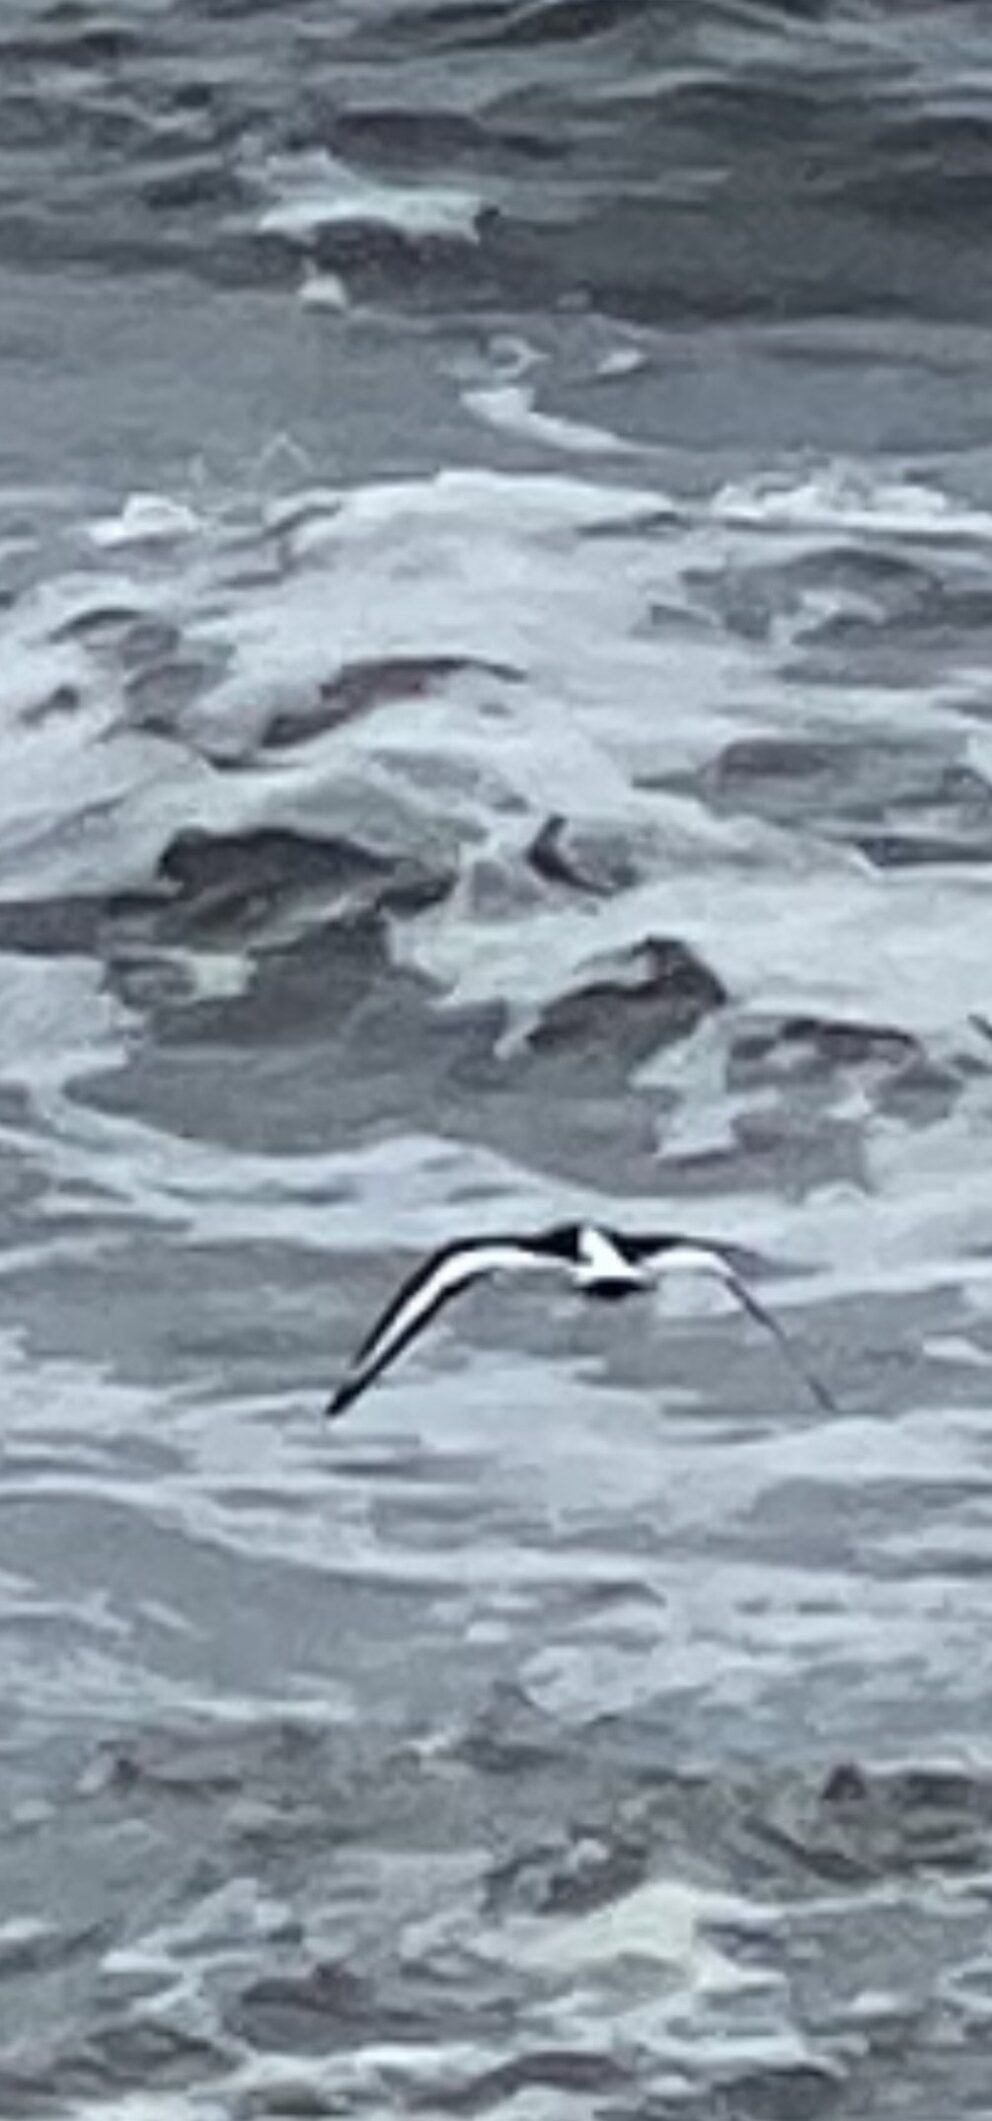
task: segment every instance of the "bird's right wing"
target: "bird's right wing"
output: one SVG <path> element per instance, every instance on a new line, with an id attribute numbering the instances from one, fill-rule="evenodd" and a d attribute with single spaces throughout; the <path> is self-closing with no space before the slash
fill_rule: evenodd
<path id="1" fill-rule="evenodd" d="M 760 1256 L 735 1243 L 666 1235 L 656 1239 L 646 1236 L 635 1239 L 637 1255 L 643 1264 L 660 1278 L 674 1271 L 706 1272 L 715 1273 L 742 1308 L 774 1338 L 786 1362 L 825 1411 L 836 1413 L 838 1409 L 826 1386 L 804 1361 L 777 1318 L 756 1298 L 743 1274 L 759 1260 Z"/>
<path id="2" fill-rule="evenodd" d="M 728 1266 L 724 1271 L 723 1280 L 742 1308 L 774 1337 L 787 1364 L 802 1381 L 823 1410 L 830 1413 L 839 1412 L 836 1403 L 826 1386 L 814 1371 L 803 1361 L 790 1338 L 775 1316 L 763 1306 L 735 1271 Z"/>
<path id="3" fill-rule="evenodd" d="M 421 1263 L 402 1284 L 357 1351 L 341 1383 L 326 1408 L 327 1417 L 336 1420 L 420 1332 L 450 1299 L 481 1277 L 495 1273 L 545 1267 L 553 1263 L 534 1254 L 526 1245 L 511 1239 L 482 1239 L 446 1246 Z"/>

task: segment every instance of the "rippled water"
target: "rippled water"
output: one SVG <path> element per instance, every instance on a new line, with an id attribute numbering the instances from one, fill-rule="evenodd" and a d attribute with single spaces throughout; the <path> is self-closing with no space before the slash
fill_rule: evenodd
<path id="1" fill-rule="evenodd" d="M 261 0 L 11 1 L 0 26 L 0 1671 L 0 2115 L 98 2121 L 245 2121 L 402 2112 L 538 2121 L 922 2121 L 988 2114 L 992 2007 L 992 1427 L 992 907 L 992 463 L 988 443 L 992 29 L 984 6 L 840 0 L 468 0 L 267 5 Z M 433 1243 L 587 1212 L 629 1227 L 679 1227 L 741 1239 L 768 1256 L 767 1294 L 838 1401 L 824 1414 L 737 1313 L 674 1302 L 613 1313 L 517 1288 L 474 1292 L 335 1430 L 321 1423 L 328 1389 L 395 1280 Z"/>

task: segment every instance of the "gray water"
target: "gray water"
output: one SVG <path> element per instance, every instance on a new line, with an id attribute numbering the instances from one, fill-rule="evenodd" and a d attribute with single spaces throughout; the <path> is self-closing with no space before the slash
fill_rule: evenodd
<path id="1" fill-rule="evenodd" d="M 275 2121 L 333 2115 L 499 2116 L 499 2121 L 937 2121 L 992 2112 L 992 1406 L 992 451 L 992 24 L 985 6 L 868 0 L 358 0 L 271 6 L 260 0 L 7 1 L 0 30 L 0 2104 L 1 2121 Z M 435 1243 L 582 1214 L 743 1240 L 769 1261 L 763 1290 L 838 1402 L 819 1410 L 745 1318 L 686 1298 L 617 1311 L 495 1286 L 468 1295 L 342 1425 L 322 1424 L 326 1394 L 394 1282 Z"/>

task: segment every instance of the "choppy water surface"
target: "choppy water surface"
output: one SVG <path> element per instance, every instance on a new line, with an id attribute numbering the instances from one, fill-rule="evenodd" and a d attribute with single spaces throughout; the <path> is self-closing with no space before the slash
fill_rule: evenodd
<path id="1" fill-rule="evenodd" d="M 348 2113 L 667 2121 L 846 2121 L 988 2114 L 992 2003 L 992 1265 L 992 459 L 989 448 L 992 29 L 984 6 L 548 0 L 264 5 L 262 0 L 151 0 L 120 8 L 13 1 L 0 29 L 0 1688 L 0 2114 L 100 2121 L 257 2121 Z M 721 1309 L 585 1310 L 519 1290 L 475 1293 L 335 1432 L 319 1410 L 357 1335 L 417 1252 L 452 1235 L 579 1213 L 739 1237 L 788 1267 L 766 1290 L 837 1396 L 836 1416 L 812 1408 L 745 1320 Z"/>

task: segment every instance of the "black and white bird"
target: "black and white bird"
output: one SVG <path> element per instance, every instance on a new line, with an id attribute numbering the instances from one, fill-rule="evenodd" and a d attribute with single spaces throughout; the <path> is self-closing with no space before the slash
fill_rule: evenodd
<path id="1" fill-rule="evenodd" d="M 570 1223 L 528 1236 L 470 1238 L 444 1246 L 422 1262 L 401 1286 L 362 1343 L 326 1410 L 329 1419 L 338 1419 L 419 1334 L 447 1301 L 485 1275 L 547 1272 L 559 1276 L 581 1294 L 599 1300 L 618 1300 L 654 1289 L 669 1272 L 716 1273 L 741 1306 L 775 1338 L 787 1360 L 822 1407 L 834 1412 L 834 1404 L 822 1382 L 801 1362 L 778 1321 L 759 1302 L 741 1277 L 742 1248 L 676 1234 L 623 1234 L 588 1223 Z"/>

